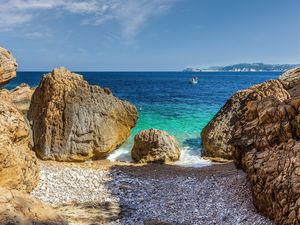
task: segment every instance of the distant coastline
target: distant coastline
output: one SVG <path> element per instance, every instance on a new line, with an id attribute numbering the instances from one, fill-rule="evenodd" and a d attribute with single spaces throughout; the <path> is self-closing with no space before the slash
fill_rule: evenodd
<path id="1" fill-rule="evenodd" d="M 298 67 L 300 66 L 300 64 L 274 64 L 254 63 L 241 63 L 239 64 L 232 65 L 226 66 L 214 66 L 206 68 L 194 68 L 196 67 L 188 68 L 184 69 L 183 72 L 283 72 L 293 68 Z"/>

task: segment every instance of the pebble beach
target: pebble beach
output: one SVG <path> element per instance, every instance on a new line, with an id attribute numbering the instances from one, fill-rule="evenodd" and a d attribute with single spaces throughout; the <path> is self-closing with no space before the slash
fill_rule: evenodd
<path id="1" fill-rule="evenodd" d="M 41 162 L 41 178 L 39 184 L 31 194 L 42 201 L 55 207 L 61 215 L 68 217 L 71 224 L 103 224 L 116 225 L 171 224 L 203 225 L 218 224 L 226 225 L 233 224 L 246 225 L 250 224 L 257 225 L 270 225 L 274 223 L 257 213 L 253 205 L 250 190 L 250 186 L 247 181 L 245 173 L 236 169 L 232 163 L 222 164 L 216 164 L 202 168 L 185 168 L 172 165 L 159 165 L 154 164 L 142 165 L 135 165 L 127 163 L 113 163 L 105 160 L 96 162 L 76 163 Z"/>

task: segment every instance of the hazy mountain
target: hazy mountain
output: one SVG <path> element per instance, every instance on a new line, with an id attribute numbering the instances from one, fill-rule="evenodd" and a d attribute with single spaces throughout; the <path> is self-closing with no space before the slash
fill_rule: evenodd
<path id="1" fill-rule="evenodd" d="M 187 72 L 202 72 L 209 71 L 228 72 L 248 72 L 267 71 L 285 71 L 300 66 L 300 64 L 274 64 L 254 63 L 239 63 L 241 64 L 237 64 L 228 66 L 216 66 L 200 69 L 202 68 L 187 68 L 182 71 Z"/>

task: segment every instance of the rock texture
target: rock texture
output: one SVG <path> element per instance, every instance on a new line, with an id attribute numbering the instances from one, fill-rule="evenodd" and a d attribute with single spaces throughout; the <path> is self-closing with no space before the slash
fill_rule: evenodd
<path id="1" fill-rule="evenodd" d="M 9 51 L 5 49 L 0 47 L 0 85 L 3 85 L 10 81 L 11 79 L 15 78 L 16 74 L 17 64 L 15 59 Z"/>
<path id="2" fill-rule="evenodd" d="M 280 76 L 279 76 L 278 80 L 282 83 L 285 88 L 285 89 L 289 89 L 293 88 L 298 85 L 300 84 L 300 67 L 297 67 L 297 68 L 286 71 L 285 73 Z"/>
<path id="3" fill-rule="evenodd" d="M 300 94 L 299 90 L 300 72 L 300 68 L 285 72 L 277 81 L 268 81 L 245 90 L 234 95 L 225 105 L 215 118 L 222 120 L 222 118 L 227 118 L 223 124 L 229 128 L 229 134 L 224 135 L 222 139 L 228 148 L 238 168 L 242 168 L 246 172 L 251 185 L 254 204 L 261 213 L 273 220 L 276 224 L 285 225 L 296 225 L 300 224 Z M 227 103 L 231 101 L 240 93 L 244 93 L 247 92 L 247 96 L 240 99 L 239 107 L 235 109 L 234 116 L 228 116 L 231 110 Z M 206 131 L 205 137 L 217 137 L 210 131 Z M 218 121 L 212 121 L 211 125 Z M 212 154 L 216 153 L 212 150 Z"/>
<path id="4" fill-rule="evenodd" d="M 130 134 L 130 129 L 135 126 L 138 117 L 136 108 L 132 105 L 113 96 L 108 89 L 103 89 L 98 86 L 92 86 L 83 80 L 82 76 L 75 74 L 63 68 L 59 68 L 44 76 L 39 85 L 34 92 L 28 114 L 28 119 L 32 125 L 34 145 L 34 149 L 41 158 L 46 160 L 71 161 L 81 161 L 104 158 L 126 140 Z"/>
<path id="5" fill-rule="evenodd" d="M 216 115 L 201 132 L 201 136 L 203 147 L 203 155 L 210 157 L 218 157 L 228 159 L 232 159 L 233 146 L 228 142 L 231 140 L 234 129 L 234 126 L 237 121 L 239 121 L 242 114 L 246 105 L 249 101 L 258 100 L 268 96 L 272 96 L 279 100 L 283 100 L 289 97 L 288 93 L 283 87 L 281 83 L 277 80 L 271 80 L 261 84 L 255 85 L 245 90 L 239 91 L 232 96 L 225 104 L 222 108 Z"/>
<path id="6" fill-rule="evenodd" d="M 259 211 L 273 220 L 278 224 L 291 224 L 295 225 L 300 223 L 300 131 L 300 97 L 280 101 L 272 96 L 258 101 L 249 102 L 247 105 L 244 118 L 237 122 L 232 142 L 235 148 L 234 153 L 236 164 L 246 172 L 251 182 L 255 205 Z"/>
<path id="7" fill-rule="evenodd" d="M 148 130 L 144 130 L 137 133 L 134 139 L 134 145 L 131 154 L 134 161 L 140 163 L 157 163 L 155 162 L 161 163 L 170 162 L 178 160 L 180 156 L 180 148 L 178 143 L 174 137 L 170 135 L 165 131 L 154 129 L 150 129 Z"/>
<path id="8" fill-rule="evenodd" d="M 39 168 L 38 161 L 33 151 L 30 150 L 30 138 L 28 126 L 22 114 L 17 110 L 12 102 L 4 100 L 6 96 L 0 95 L 0 166 L 0 186 L 10 189 L 24 190 L 29 192 L 36 186 L 39 178 Z"/>
<path id="9" fill-rule="evenodd" d="M 34 91 L 35 90 L 31 88 L 26 84 L 22 84 L 11 90 L 8 90 L 4 89 L 0 91 L 0 95 L 6 94 L 9 99 L 15 104 L 18 110 L 24 114 L 25 114 L 28 112 L 30 105 L 31 99 Z"/>
<path id="10" fill-rule="evenodd" d="M 35 198 L 27 194 L 14 190 L 9 191 L 9 190 L 0 187 L 0 224 L 7 225 L 67 225 L 68 223 L 54 211 L 51 207 L 44 204 Z"/>

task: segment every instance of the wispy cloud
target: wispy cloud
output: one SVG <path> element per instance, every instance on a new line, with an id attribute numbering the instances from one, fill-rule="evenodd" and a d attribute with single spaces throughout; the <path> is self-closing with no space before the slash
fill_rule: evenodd
<path id="1" fill-rule="evenodd" d="M 105 23 L 112 21 L 116 22 L 119 24 L 122 36 L 128 39 L 134 38 L 144 23 L 154 16 L 166 11 L 176 0 L 80 0 L 4 0 L 0 0 L 0 32 L 9 29 L 13 29 L 19 25 L 38 20 L 40 16 L 42 16 L 44 11 L 56 10 L 57 11 L 64 11 L 68 13 L 80 14 L 82 19 L 81 24 L 86 25 L 100 26 Z"/>

